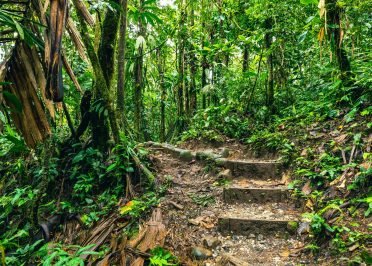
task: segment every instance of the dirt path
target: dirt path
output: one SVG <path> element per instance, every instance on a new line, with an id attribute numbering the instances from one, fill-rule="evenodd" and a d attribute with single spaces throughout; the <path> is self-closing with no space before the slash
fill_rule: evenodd
<path id="1" fill-rule="evenodd" d="M 168 146 L 166 148 L 151 144 L 152 155 L 158 169 L 158 176 L 164 180 L 171 180 L 171 186 L 162 204 L 166 226 L 169 231 L 166 241 L 166 247 L 179 257 L 185 265 L 288 265 L 311 264 L 292 251 L 302 249 L 303 243 L 295 237 L 295 232 L 289 230 L 290 221 L 294 221 L 298 219 L 294 204 L 290 200 L 276 163 L 272 161 L 235 161 L 221 158 L 206 164 L 204 160 L 197 160 L 198 155 L 193 152 L 191 157 L 181 150 Z M 234 151 L 229 151 L 230 155 L 224 157 L 230 157 Z"/>

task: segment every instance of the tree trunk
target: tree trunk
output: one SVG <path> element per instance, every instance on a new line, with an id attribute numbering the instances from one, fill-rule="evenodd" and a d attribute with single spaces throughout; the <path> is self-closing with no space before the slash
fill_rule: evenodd
<path id="1" fill-rule="evenodd" d="M 249 52 L 248 45 L 245 44 L 244 46 L 243 57 L 243 61 L 242 68 L 244 74 L 248 69 Z"/>
<path id="2" fill-rule="evenodd" d="M 345 50 L 342 45 L 342 27 L 340 17 L 342 11 L 342 7 L 339 7 L 336 0 L 327 0 L 326 5 L 327 3 L 327 24 L 333 26 L 328 27 L 331 46 L 332 50 L 336 56 L 339 67 L 341 74 L 341 79 L 346 86 L 350 86 L 350 74 L 351 69 L 350 62 L 348 58 Z"/>
<path id="3" fill-rule="evenodd" d="M 141 133 L 143 120 L 142 117 L 142 93 L 144 84 L 143 77 L 143 44 L 140 44 L 137 50 L 137 55 L 135 61 L 135 71 L 134 69 L 135 77 L 135 82 L 134 101 L 135 105 L 134 116 L 135 122 L 134 120 L 134 125 L 135 133 L 139 141 L 143 138 L 143 134 Z M 139 29 L 139 36 L 145 37 L 145 29 L 142 20 L 140 20 L 138 25 Z M 144 0 L 140 0 L 140 4 L 141 6 Z"/>
<path id="4" fill-rule="evenodd" d="M 77 10 L 78 18 L 80 22 L 82 33 L 82 39 L 87 50 L 87 53 L 92 66 L 94 77 L 93 85 L 94 97 L 96 99 L 102 99 L 101 103 L 108 113 L 108 116 L 113 136 L 115 142 L 119 142 L 119 132 L 116 119 L 116 115 L 112 106 L 112 101 L 110 95 L 110 90 L 108 84 L 110 73 L 108 73 L 106 68 L 106 79 L 98 56 L 91 41 L 88 29 L 84 19 L 84 16 L 78 8 Z M 97 114 L 92 114 L 92 135 L 94 145 L 102 151 L 106 151 L 108 147 L 109 130 L 106 122 L 105 115 L 96 113 Z M 113 60 L 109 60 L 108 54 L 100 58 L 105 59 L 105 63 L 112 62 L 113 64 Z M 102 47 L 108 45 L 107 40 L 102 32 L 102 39 L 107 44 L 99 46 Z M 112 32 L 108 32 L 108 36 L 112 37 Z M 75 5 L 80 0 L 73 0 Z M 109 28 L 108 25 L 106 30 Z"/>
<path id="5" fill-rule="evenodd" d="M 124 110 L 125 88 L 125 59 L 126 39 L 127 17 L 127 7 L 128 3 L 127 0 L 121 0 L 122 11 L 120 21 L 119 39 L 118 56 L 118 69 L 117 92 L 117 108 L 119 115 L 120 120 L 120 124 L 123 125 Z"/>
<path id="6" fill-rule="evenodd" d="M 157 52 L 158 56 L 158 69 L 160 81 L 161 96 L 160 107 L 160 142 L 164 142 L 165 140 L 165 104 L 166 94 L 166 90 L 164 82 L 164 67 L 163 69 L 164 64 L 162 59 L 161 48 L 158 48 Z"/>
<path id="7" fill-rule="evenodd" d="M 190 115 L 194 115 L 197 109 L 197 93 L 195 77 L 196 75 L 196 58 L 192 44 L 190 42 L 189 48 L 190 54 L 189 58 L 190 62 L 190 110 Z M 190 16 L 190 25 L 192 29 L 194 27 L 194 23 L 195 17 L 194 7 L 192 5 L 192 8 Z M 191 33 L 191 37 L 193 37 L 193 33 Z"/>
<path id="8" fill-rule="evenodd" d="M 184 70 L 185 50 L 184 35 L 185 28 L 184 24 L 185 20 L 185 13 L 183 10 L 183 1 L 181 1 L 180 7 L 181 11 L 182 9 L 179 22 L 178 45 L 179 49 L 178 54 L 178 72 L 179 76 L 178 83 L 178 89 L 177 98 L 178 102 L 177 115 L 178 115 L 177 120 L 177 126 L 178 132 L 182 131 L 184 127 L 184 83 Z"/>
<path id="9" fill-rule="evenodd" d="M 118 26 L 119 24 L 119 15 L 117 11 L 108 8 L 103 23 L 100 43 L 98 51 L 98 55 L 100 63 L 108 88 L 110 89 L 111 85 L 111 81 L 114 73 L 114 60 L 115 46 Z M 113 0 L 114 3 L 119 5 L 121 0 Z"/>
<path id="10" fill-rule="evenodd" d="M 267 65 L 269 74 L 268 77 L 267 101 L 267 106 L 271 114 L 273 114 L 275 109 L 274 108 L 274 88 L 273 67 L 273 57 L 271 49 L 272 41 L 271 31 L 272 29 L 272 19 L 268 17 L 265 21 L 265 27 L 266 31 L 265 38 L 265 45 L 268 53 L 267 58 Z"/>
<path id="11" fill-rule="evenodd" d="M 207 58 L 205 54 L 203 56 L 202 63 L 202 67 L 201 84 L 201 85 L 203 89 L 207 84 L 207 80 L 206 73 L 208 65 L 207 60 Z M 202 107 L 204 110 L 207 106 L 206 105 L 206 94 L 207 93 L 203 92 L 202 99 Z"/>

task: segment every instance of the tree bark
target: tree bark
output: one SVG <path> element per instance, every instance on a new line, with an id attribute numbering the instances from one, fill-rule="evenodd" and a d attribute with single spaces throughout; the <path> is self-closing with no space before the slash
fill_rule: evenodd
<path id="1" fill-rule="evenodd" d="M 327 0 L 326 5 L 327 3 L 327 24 L 333 26 L 328 27 L 331 46 L 332 50 L 336 56 L 339 67 L 341 74 L 341 79 L 346 86 L 350 86 L 350 80 L 351 66 L 346 52 L 342 45 L 342 27 L 340 17 L 342 12 L 342 8 L 338 6 L 336 0 Z"/>
<path id="2" fill-rule="evenodd" d="M 195 78 L 196 74 L 196 62 L 197 60 L 194 52 L 192 51 L 194 50 L 191 43 L 190 42 L 190 47 L 189 51 L 191 52 L 190 57 L 190 93 L 191 98 L 190 107 L 191 115 L 194 115 L 197 109 L 197 91 Z M 190 16 L 191 21 L 190 23 L 192 29 L 194 26 L 195 12 L 193 6 L 192 7 L 192 8 Z"/>
<path id="3" fill-rule="evenodd" d="M 119 39 L 118 56 L 118 69 L 117 92 L 117 109 L 119 114 L 120 120 L 120 124 L 123 125 L 124 112 L 125 88 L 125 61 L 126 39 L 127 17 L 127 10 L 128 0 L 121 0 L 122 11 L 120 21 Z"/>
<path id="4" fill-rule="evenodd" d="M 274 106 L 274 87 L 273 66 L 273 57 L 271 49 L 272 43 L 272 37 L 271 33 L 272 27 L 272 19 L 268 17 L 265 21 L 265 27 L 266 31 L 265 38 L 265 45 L 268 53 L 267 58 L 267 65 L 269 74 L 268 76 L 268 80 L 267 101 L 267 106 L 271 114 L 273 114 L 275 109 Z"/>
<path id="5" fill-rule="evenodd" d="M 119 22 L 119 15 L 117 11 L 112 9 L 108 8 L 103 22 L 100 43 L 98 51 L 98 55 L 103 74 L 107 84 L 109 90 L 111 86 L 111 82 L 114 72 L 114 56 L 116 39 Z M 119 5 L 121 0 L 113 0 L 113 2 Z"/>
<path id="6" fill-rule="evenodd" d="M 182 0 L 180 4 L 180 9 L 181 11 L 179 23 L 178 44 L 179 49 L 178 52 L 178 76 L 179 74 L 178 83 L 178 89 L 177 98 L 178 102 L 177 115 L 178 115 L 177 120 L 177 126 L 178 132 L 182 132 L 184 125 L 184 70 L 185 51 L 184 34 L 185 28 L 184 24 L 185 20 L 185 15 L 186 15 L 183 9 L 184 8 L 183 1 L 184 0 Z"/>
<path id="7" fill-rule="evenodd" d="M 243 59 L 242 70 L 244 74 L 248 69 L 249 52 L 248 45 L 245 44 L 244 47 L 243 55 Z"/>
<path id="8" fill-rule="evenodd" d="M 134 119 L 135 119 L 134 124 L 135 133 L 139 141 L 143 138 L 143 134 L 141 133 L 143 120 L 142 117 L 142 93 L 144 84 L 143 77 L 143 44 L 140 44 L 137 50 L 137 56 L 135 60 L 135 71 L 134 69 L 135 78 L 134 76 L 135 81 L 134 104 L 135 102 Z M 141 18 L 138 23 L 139 31 L 138 37 L 141 36 L 145 39 L 145 29 Z M 139 3 L 140 7 L 143 3 L 143 0 L 140 0 Z"/>
<path id="9" fill-rule="evenodd" d="M 202 61 L 202 67 L 201 84 L 202 88 L 203 88 L 207 85 L 207 81 L 206 72 L 208 67 L 207 58 L 207 57 L 204 53 Z M 203 92 L 202 99 L 202 106 L 204 110 L 207 106 L 206 105 L 206 94 L 207 93 Z"/>
<path id="10" fill-rule="evenodd" d="M 165 107 L 166 91 L 164 81 L 164 64 L 162 59 L 161 48 L 158 48 L 157 52 L 158 56 L 158 69 L 160 81 L 161 96 L 160 107 L 160 142 L 164 142 L 165 140 Z"/>
<path id="11" fill-rule="evenodd" d="M 87 53 L 92 66 L 94 77 L 93 85 L 94 97 L 96 99 L 102 99 L 103 107 L 107 109 L 108 113 L 108 117 L 111 127 L 113 137 L 115 142 L 119 142 L 119 132 L 116 119 L 116 115 L 112 106 L 112 101 L 110 96 L 110 92 L 107 81 L 105 77 L 104 72 L 101 66 L 99 58 L 95 50 L 90 38 L 88 29 L 85 21 L 84 16 L 78 8 L 77 11 L 78 18 L 80 22 L 82 34 L 82 39 L 87 50 Z M 97 114 L 92 114 L 92 125 L 93 141 L 94 145 L 102 151 L 107 151 L 108 146 L 109 132 L 108 125 L 105 121 L 104 115 L 103 115 Z M 73 0 L 75 6 L 79 0 Z M 102 39 L 104 39 L 103 34 L 102 35 Z"/>

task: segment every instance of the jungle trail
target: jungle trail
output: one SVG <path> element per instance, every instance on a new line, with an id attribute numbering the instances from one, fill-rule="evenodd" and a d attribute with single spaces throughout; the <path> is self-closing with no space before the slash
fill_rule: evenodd
<path id="1" fill-rule="evenodd" d="M 371 1 L 306 0 L 0 0 L 0 265 L 130 265 L 134 266 L 199 265 L 207 266 L 284 265 L 371 265 L 372 200 L 371 196 L 372 128 Z"/>

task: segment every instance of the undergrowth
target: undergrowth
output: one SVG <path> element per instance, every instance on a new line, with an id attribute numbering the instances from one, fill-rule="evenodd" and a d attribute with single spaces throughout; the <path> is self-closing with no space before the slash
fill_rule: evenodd
<path id="1" fill-rule="evenodd" d="M 145 152 L 137 148 L 123 136 L 121 142 L 113 148 L 109 154 L 104 154 L 88 145 L 80 143 L 61 143 L 54 139 L 35 150 L 30 152 L 24 146 L 14 147 L 10 143 L 5 156 L 0 162 L 0 258 L 4 265 L 21 265 L 32 263 L 38 265 L 84 265 L 83 255 L 88 255 L 96 260 L 103 257 L 108 251 L 105 247 L 97 251 L 91 251 L 92 246 L 83 246 L 47 241 L 53 239 L 53 233 L 60 231 L 68 220 L 75 217 L 84 225 L 85 229 L 93 228 L 97 222 L 117 213 L 130 222 L 124 231 L 129 237 L 137 231 L 139 221 L 147 216 L 152 208 L 158 204 L 161 197 L 169 186 L 169 182 L 155 186 L 154 181 L 139 176 L 135 164 L 131 159 L 131 155 L 136 151 L 142 162 L 146 162 Z M 43 231 L 41 225 L 57 217 L 61 217 L 55 228 L 50 228 L 50 236 Z M 131 191 L 136 195 L 128 195 L 128 179 L 132 182 L 131 186 L 139 184 L 140 191 Z M 160 253 L 155 251 L 155 257 L 152 265 L 158 265 L 156 258 L 161 259 Z"/>
<path id="2" fill-rule="evenodd" d="M 334 83 L 323 84 L 318 90 L 306 93 L 307 98 L 282 110 L 270 119 L 249 114 L 243 112 L 244 108 L 233 102 L 217 107 L 212 107 L 199 111 L 194 117 L 189 130 L 183 134 L 181 141 L 193 139 L 222 142 L 225 137 L 239 139 L 259 155 L 262 151 L 271 152 L 276 152 L 284 164 L 290 167 L 292 181 L 289 186 L 295 196 L 301 198 L 304 203 L 304 212 L 302 222 L 299 227 L 298 234 L 305 234 L 308 244 L 305 249 L 317 256 L 329 251 L 342 262 L 347 262 L 351 264 L 364 263 L 371 263 L 371 256 L 367 248 L 371 240 L 370 234 L 371 226 L 370 219 L 372 203 L 371 192 L 371 164 L 372 160 L 371 147 L 372 108 L 369 104 L 371 95 L 367 92 L 353 101 L 352 96 L 353 90 L 343 87 L 337 79 Z"/>

